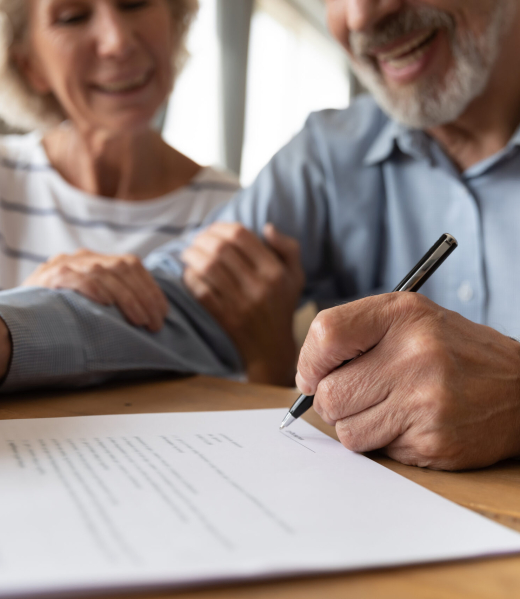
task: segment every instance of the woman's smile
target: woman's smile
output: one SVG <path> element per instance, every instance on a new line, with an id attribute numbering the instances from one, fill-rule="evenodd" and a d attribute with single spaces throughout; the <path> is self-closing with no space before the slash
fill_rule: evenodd
<path id="1" fill-rule="evenodd" d="M 154 72 L 152 68 L 140 74 L 131 76 L 114 78 L 108 81 L 92 84 L 91 87 L 95 90 L 104 94 L 115 95 L 125 95 L 141 91 L 151 82 Z"/>

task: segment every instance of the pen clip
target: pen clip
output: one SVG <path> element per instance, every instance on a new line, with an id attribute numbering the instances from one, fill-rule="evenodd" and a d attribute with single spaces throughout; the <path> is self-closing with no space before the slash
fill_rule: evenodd
<path id="1" fill-rule="evenodd" d="M 421 259 L 393 291 L 396 292 L 400 291 L 417 292 L 421 287 L 447 258 L 458 245 L 457 241 L 451 234 L 443 234 L 436 243 Z"/>

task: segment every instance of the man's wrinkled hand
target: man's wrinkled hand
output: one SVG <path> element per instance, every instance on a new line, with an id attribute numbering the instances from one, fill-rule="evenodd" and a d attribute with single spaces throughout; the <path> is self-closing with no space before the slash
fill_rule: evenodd
<path id="1" fill-rule="evenodd" d="M 483 467 L 509 457 L 520 455 L 520 344 L 491 328 L 471 322 L 456 313 L 443 309 L 421 295 L 410 293 L 394 293 L 368 298 L 322 312 L 313 323 L 301 353 L 298 366 L 297 385 L 307 395 L 315 394 L 314 407 L 326 422 L 335 426 L 341 442 L 349 449 L 360 452 L 382 449 L 389 456 L 406 464 L 449 470 Z M 338 369 L 342 361 L 364 354 L 353 362 Z"/>

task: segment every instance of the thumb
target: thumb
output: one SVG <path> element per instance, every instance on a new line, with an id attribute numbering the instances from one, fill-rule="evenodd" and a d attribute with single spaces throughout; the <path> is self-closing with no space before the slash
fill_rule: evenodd
<path id="1" fill-rule="evenodd" d="M 393 324 L 396 304 L 402 294 L 391 293 L 367 298 L 334 308 L 320 312 L 313 322 L 299 356 L 296 384 L 300 391 L 307 395 L 314 395 L 320 381 L 346 361 L 367 352 L 379 343 Z"/>
<path id="2" fill-rule="evenodd" d="M 274 225 L 268 222 L 263 229 L 263 235 L 265 240 L 268 244 L 278 255 L 287 266 L 292 269 L 300 267 L 301 263 L 300 256 L 300 245 L 297 240 L 278 231 Z"/>

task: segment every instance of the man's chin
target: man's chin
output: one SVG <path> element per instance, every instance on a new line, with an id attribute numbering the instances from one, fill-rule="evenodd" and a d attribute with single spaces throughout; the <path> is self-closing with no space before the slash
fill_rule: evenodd
<path id="1" fill-rule="evenodd" d="M 463 110 L 448 111 L 431 98 L 425 99 L 419 93 L 400 94 L 398 98 L 382 90 L 372 91 L 375 99 L 384 112 L 394 120 L 410 128 L 425 130 L 443 125 L 459 117 Z"/>
<path id="2" fill-rule="evenodd" d="M 429 78 L 402 85 L 389 85 L 380 74 L 367 69 L 362 69 L 358 67 L 353 70 L 364 87 L 371 93 L 382 110 L 392 119 L 409 128 L 425 130 L 441 126 L 458 119 L 467 107 L 472 98 L 472 94 L 450 87 L 450 77 L 443 81 L 434 80 Z"/>

